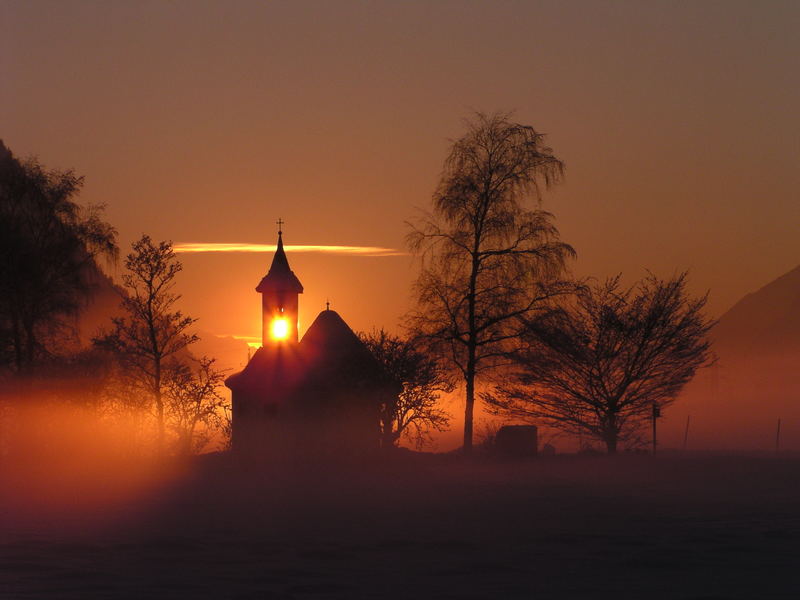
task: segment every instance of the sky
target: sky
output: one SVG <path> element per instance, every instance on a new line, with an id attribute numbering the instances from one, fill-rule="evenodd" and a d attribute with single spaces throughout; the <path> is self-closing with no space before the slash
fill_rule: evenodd
<path id="1" fill-rule="evenodd" d="M 396 328 L 410 305 L 416 262 L 405 253 L 406 222 L 427 208 L 451 140 L 459 138 L 472 111 L 514 110 L 514 118 L 547 134 L 547 142 L 566 165 L 566 182 L 544 194 L 543 207 L 554 214 L 563 239 L 576 248 L 575 275 L 602 277 L 622 272 L 630 282 L 651 271 L 664 277 L 689 268 L 694 293 L 710 292 L 709 308 L 715 315 L 800 263 L 800 112 L 800 2 L 246 2 L 0 1 L 0 137 L 17 156 L 36 155 L 48 168 L 73 169 L 86 178 L 81 201 L 106 204 L 106 218 L 117 227 L 123 252 L 143 233 L 180 244 L 275 244 L 277 218 L 283 219 L 286 244 L 370 247 L 397 250 L 379 255 L 288 251 L 290 264 L 304 285 L 299 323 L 303 331 L 328 300 L 354 329 Z M 261 303 L 254 289 L 270 264 L 269 252 L 181 253 L 184 308 L 204 331 L 222 335 L 259 336 Z"/>

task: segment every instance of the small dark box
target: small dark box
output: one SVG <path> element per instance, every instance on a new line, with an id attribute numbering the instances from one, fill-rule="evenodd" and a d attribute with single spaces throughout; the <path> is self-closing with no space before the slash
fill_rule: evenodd
<path id="1" fill-rule="evenodd" d="M 538 441 L 538 436 L 537 427 L 533 425 L 507 425 L 502 427 L 496 432 L 495 442 L 495 446 L 498 453 L 505 456 L 522 457 L 532 457 L 537 455 Z"/>

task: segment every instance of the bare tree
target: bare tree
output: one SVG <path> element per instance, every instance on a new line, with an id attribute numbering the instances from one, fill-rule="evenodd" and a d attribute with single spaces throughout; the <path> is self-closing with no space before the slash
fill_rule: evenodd
<path id="1" fill-rule="evenodd" d="M 449 427 L 450 415 L 438 407 L 441 394 L 452 392 L 453 386 L 440 364 L 411 340 L 392 335 L 382 329 L 368 334 L 362 333 L 358 335 L 376 359 L 382 364 L 389 375 L 403 386 L 401 393 L 380 406 L 380 430 L 382 448 L 394 447 L 402 437 L 413 443 L 419 449 L 430 443 L 432 431 L 445 432 Z"/>
<path id="2" fill-rule="evenodd" d="M 472 121 L 467 122 L 468 132 L 453 144 L 433 199 L 433 212 L 414 224 L 408 238 L 410 247 L 422 257 L 422 269 L 415 285 L 418 305 L 409 316 L 409 329 L 464 380 L 466 390 L 463 447 L 465 453 L 471 453 L 476 380 L 498 366 L 514 341 L 521 320 L 544 308 L 549 300 L 568 291 L 571 287 L 561 279 L 567 259 L 575 255 L 573 249 L 561 241 L 550 214 L 538 209 L 530 210 L 525 207 L 527 200 L 539 201 L 541 189 L 559 181 L 563 172 L 563 164 L 544 143 L 544 135 L 527 126 L 511 122 L 510 115 L 477 113 Z"/>
<path id="3" fill-rule="evenodd" d="M 114 260 L 117 255 L 116 230 L 101 219 L 102 206 L 80 206 L 75 200 L 83 184 L 83 178 L 70 171 L 47 170 L 35 158 L 19 161 L 0 141 L 0 363 L 10 363 L 17 373 L 28 369 L 38 360 L 62 348 L 69 318 L 92 293 L 92 277 L 97 274 L 96 258 L 103 256 Z"/>
<path id="4" fill-rule="evenodd" d="M 224 410 L 227 404 L 224 397 L 219 393 L 225 374 L 214 367 L 215 359 L 204 357 L 192 362 L 177 362 L 168 366 L 165 390 L 167 422 L 177 437 L 177 449 L 180 454 L 198 453 L 204 449 L 213 436 L 214 430 L 224 430 Z"/>
<path id="5" fill-rule="evenodd" d="M 614 454 L 620 441 L 635 439 L 642 427 L 653 414 L 654 406 L 661 409 L 669 405 L 698 369 L 714 361 L 707 335 L 715 323 L 703 314 L 706 297 L 690 298 L 686 291 L 686 272 L 664 282 L 651 275 L 630 288 L 622 289 L 619 276 L 595 286 L 581 288 L 573 302 L 559 311 L 529 323 L 524 338 L 527 346 L 515 356 L 516 369 L 508 384 L 501 385 L 484 398 L 498 414 L 537 422 L 570 433 L 589 436 L 604 442 L 609 454 Z"/>
<path id="6" fill-rule="evenodd" d="M 168 360 L 196 341 L 199 337 L 186 331 L 196 321 L 175 308 L 180 296 L 172 292 L 176 276 L 183 268 L 175 256 L 171 243 L 163 241 L 155 245 L 149 236 L 145 235 L 134 244 L 125 261 L 125 266 L 128 272 L 123 275 L 123 282 L 127 292 L 122 302 L 126 315 L 112 319 L 114 328 L 110 333 L 96 340 L 98 344 L 112 350 L 132 376 L 151 397 L 155 410 L 157 425 L 157 443 L 159 451 L 163 451 L 165 434 L 165 405 L 164 401 L 165 371 Z"/>

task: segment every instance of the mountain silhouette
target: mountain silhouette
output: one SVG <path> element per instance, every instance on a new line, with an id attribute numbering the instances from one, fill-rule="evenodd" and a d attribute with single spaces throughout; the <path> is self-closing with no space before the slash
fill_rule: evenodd
<path id="1" fill-rule="evenodd" d="M 101 330 L 110 330 L 112 317 L 123 316 L 124 311 L 121 306 L 122 299 L 127 293 L 125 289 L 118 285 L 98 267 L 92 264 L 87 267 L 88 272 L 86 277 L 91 287 L 91 295 L 79 309 L 74 317 L 74 327 L 79 345 L 84 348 L 91 345 L 93 337 L 97 336 Z M 207 356 L 218 359 L 215 367 L 233 372 L 243 367 L 248 358 L 248 346 L 246 342 L 229 336 L 222 336 L 204 331 L 197 331 L 201 339 L 180 355 L 185 357 L 191 355 L 195 357 Z"/>
<path id="2" fill-rule="evenodd" d="M 755 292 L 746 295 L 721 317 L 713 332 L 716 352 L 722 357 L 730 359 L 777 354 L 784 354 L 788 352 L 800 353 L 800 265 Z"/>
<path id="3" fill-rule="evenodd" d="M 717 364 L 698 373 L 671 411 L 669 422 L 674 439 L 681 439 L 686 416 L 691 416 L 692 428 L 690 448 L 733 449 L 772 451 L 776 449 L 777 421 L 781 419 L 780 450 L 800 450 L 800 265 L 759 289 L 745 296 L 723 315 L 712 332 L 713 348 L 718 357 Z"/>
<path id="4" fill-rule="evenodd" d="M 85 277 L 90 286 L 90 294 L 84 304 L 80 306 L 75 316 L 75 328 L 80 344 L 85 347 L 91 344 L 92 339 L 102 329 L 108 330 L 111 325 L 111 318 L 122 315 L 121 299 L 125 293 L 121 286 L 116 285 L 110 277 L 94 264 L 90 263 L 86 268 Z"/>

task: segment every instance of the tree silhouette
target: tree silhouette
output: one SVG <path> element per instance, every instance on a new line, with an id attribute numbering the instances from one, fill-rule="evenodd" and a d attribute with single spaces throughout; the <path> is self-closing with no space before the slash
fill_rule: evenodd
<path id="1" fill-rule="evenodd" d="M 670 405 L 698 368 L 710 364 L 713 358 L 707 334 L 715 322 L 702 314 L 707 297 L 691 298 L 686 293 L 686 273 L 665 281 L 649 276 L 631 288 L 621 289 L 620 278 L 616 277 L 598 285 L 581 288 L 573 302 L 543 318 L 531 320 L 523 336 L 525 347 L 516 354 L 514 376 L 483 397 L 497 413 L 525 420 L 531 420 L 571 433 L 591 436 L 605 443 L 609 454 L 616 453 L 618 443 L 634 436 L 653 414 L 654 405 L 660 409 Z"/>
<path id="2" fill-rule="evenodd" d="M 171 243 L 163 241 L 155 245 L 149 236 L 145 235 L 134 244 L 125 261 L 127 272 L 122 277 L 127 293 L 122 302 L 126 316 L 113 318 L 113 331 L 95 340 L 99 345 L 112 351 L 134 379 L 151 397 L 154 405 L 157 423 L 157 443 L 159 452 L 163 451 L 165 434 L 165 413 L 164 390 L 169 358 L 175 359 L 176 355 L 199 338 L 186 330 L 196 321 L 174 308 L 180 296 L 172 292 L 176 276 L 182 269 L 181 263 L 176 259 Z"/>
<path id="3" fill-rule="evenodd" d="M 525 209 L 526 200 L 539 200 L 541 189 L 559 181 L 563 172 L 563 164 L 544 143 L 544 136 L 531 127 L 511 122 L 509 114 L 478 114 L 467 124 L 468 132 L 453 144 L 433 199 L 433 211 L 414 224 L 408 238 L 410 247 L 422 257 L 422 269 L 415 285 L 417 305 L 409 316 L 409 327 L 428 348 L 464 379 L 466 392 L 463 447 L 465 454 L 471 452 L 476 380 L 502 363 L 517 335 L 517 328 L 523 319 L 544 308 L 551 299 L 570 290 L 572 286 L 561 280 L 566 260 L 574 255 L 573 248 L 560 241 L 550 214 L 538 209 Z"/>
<path id="4" fill-rule="evenodd" d="M 51 354 L 64 343 L 55 344 L 69 325 L 67 317 L 75 314 L 81 304 L 91 293 L 92 276 L 97 273 L 96 258 L 102 255 L 112 259 L 117 257 L 116 231 L 100 218 L 102 207 L 94 206 L 82 207 L 74 200 L 83 185 L 83 178 L 70 171 L 47 170 L 34 158 L 20 162 L 0 141 L 0 362 L 13 365 L 17 373 L 29 369 L 36 361 Z"/>
<path id="5" fill-rule="evenodd" d="M 439 363 L 411 340 L 392 335 L 382 329 L 368 334 L 362 333 L 358 335 L 373 355 L 384 367 L 387 373 L 403 386 L 401 393 L 380 406 L 380 418 L 381 445 L 385 448 L 394 447 L 402 437 L 413 443 L 418 449 L 430 442 L 432 431 L 445 432 L 449 427 L 450 414 L 437 407 L 441 394 L 451 392 L 453 387 Z"/>
<path id="6" fill-rule="evenodd" d="M 201 451 L 211 439 L 213 430 L 224 428 L 224 409 L 227 405 L 225 398 L 218 391 L 223 384 L 224 372 L 214 368 L 215 359 L 203 357 L 195 361 L 184 361 L 170 364 L 167 370 L 165 390 L 167 423 L 177 437 L 177 451 L 181 454 L 195 453 Z"/>

